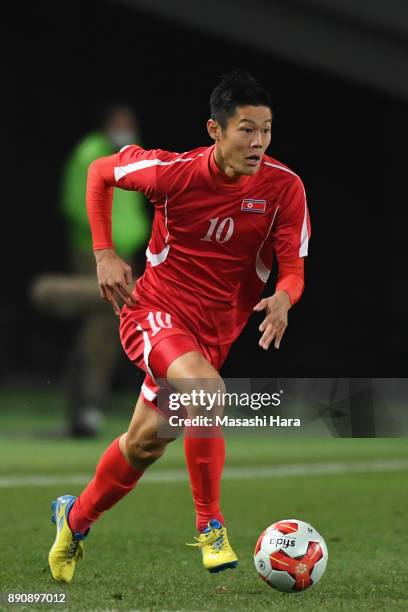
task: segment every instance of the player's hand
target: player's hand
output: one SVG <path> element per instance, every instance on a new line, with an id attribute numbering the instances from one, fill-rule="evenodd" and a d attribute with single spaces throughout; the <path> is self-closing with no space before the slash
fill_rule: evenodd
<path id="1" fill-rule="evenodd" d="M 283 291 L 277 291 L 273 296 L 263 299 L 254 307 L 254 311 L 258 312 L 265 310 L 267 315 L 259 327 L 259 331 L 264 332 L 258 344 L 265 350 L 268 349 L 272 341 L 275 340 L 274 347 L 278 350 L 284 333 L 288 324 L 288 312 L 291 306 L 290 300 L 288 294 Z"/>
<path id="2" fill-rule="evenodd" d="M 129 306 L 135 305 L 136 301 L 131 291 L 132 275 L 132 270 L 130 266 L 118 256 L 113 249 L 104 249 L 95 252 L 95 256 L 97 264 L 97 275 L 101 298 L 106 301 L 110 302 L 115 313 L 120 316 L 120 308 L 119 303 L 122 302 Z"/>

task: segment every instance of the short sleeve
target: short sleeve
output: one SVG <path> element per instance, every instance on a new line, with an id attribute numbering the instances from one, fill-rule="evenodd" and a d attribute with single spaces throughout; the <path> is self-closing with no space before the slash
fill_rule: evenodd
<path id="1" fill-rule="evenodd" d="M 281 195 L 277 216 L 273 231 L 273 244 L 274 252 L 278 262 L 290 261 L 298 258 L 307 256 L 309 239 L 311 234 L 311 227 L 305 191 L 303 184 L 300 178 L 295 175 Z"/>

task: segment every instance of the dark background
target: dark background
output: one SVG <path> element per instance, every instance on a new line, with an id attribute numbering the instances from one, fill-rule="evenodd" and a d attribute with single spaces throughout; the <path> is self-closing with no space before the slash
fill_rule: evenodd
<path id="1" fill-rule="evenodd" d="M 406 375 L 407 339 L 406 232 L 408 218 L 406 174 L 408 131 L 408 105 L 404 96 L 321 70 L 315 69 L 251 48 L 112 2 L 93 2 L 31 3 L 15 10 L 6 26 L 8 33 L 5 130 L 8 138 L 3 146 L 2 277 L 0 301 L 0 360 L 2 381 L 34 379 L 42 383 L 59 375 L 77 323 L 44 317 L 34 310 L 28 298 L 29 283 L 40 273 L 68 270 L 64 228 L 58 205 L 61 168 L 71 148 L 92 126 L 97 101 L 111 95 L 124 95 L 134 103 L 142 123 L 142 139 L 145 147 L 183 151 L 210 143 L 205 128 L 210 93 L 222 73 L 238 66 L 249 70 L 268 87 L 272 95 L 275 117 L 269 153 L 299 173 L 305 183 L 312 222 L 312 236 L 306 268 L 306 289 L 302 300 L 290 313 L 290 324 L 279 352 L 271 349 L 266 353 L 258 347 L 258 318 L 253 318 L 234 347 L 223 372 L 227 376 L 385 376 L 402 377 Z M 124 357 L 116 383 L 133 382 L 131 367 Z"/>

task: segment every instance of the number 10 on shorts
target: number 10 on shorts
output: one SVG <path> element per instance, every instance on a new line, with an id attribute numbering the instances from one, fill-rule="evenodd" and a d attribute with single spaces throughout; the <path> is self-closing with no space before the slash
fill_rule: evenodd
<path id="1" fill-rule="evenodd" d="M 156 311 L 154 312 L 149 312 L 147 319 L 149 323 L 152 330 L 152 337 L 159 333 L 161 329 L 166 328 L 172 328 L 171 317 L 169 313 L 163 313 L 165 319 L 163 322 L 162 311 Z"/>

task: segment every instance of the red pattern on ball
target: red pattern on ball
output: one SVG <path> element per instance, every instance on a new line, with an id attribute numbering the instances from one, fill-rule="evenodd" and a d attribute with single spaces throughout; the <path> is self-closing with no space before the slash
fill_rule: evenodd
<path id="1" fill-rule="evenodd" d="M 288 534 L 297 532 L 298 530 L 298 524 L 293 522 L 287 521 L 282 521 L 274 524 L 273 527 L 276 530 L 284 534 Z"/>
<path id="2" fill-rule="evenodd" d="M 270 561 L 273 569 L 279 571 L 285 571 L 290 574 L 295 581 L 295 585 L 293 586 L 293 590 L 300 591 L 306 589 L 313 584 L 311 574 L 315 565 L 323 556 L 323 552 L 318 542 L 310 542 L 306 554 L 300 557 L 296 558 L 291 557 L 281 550 L 275 552 L 270 555 Z"/>

